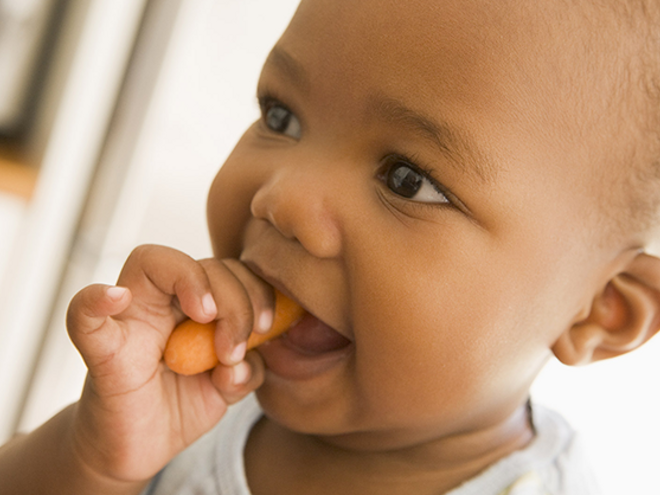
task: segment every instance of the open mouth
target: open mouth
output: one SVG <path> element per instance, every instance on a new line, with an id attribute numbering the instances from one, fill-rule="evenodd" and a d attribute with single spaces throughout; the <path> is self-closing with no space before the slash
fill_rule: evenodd
<path id="1" fill-rule="evenodd" d="M 278 337 L 260 345 L 256 350 L 263 358 L 268 372 L 285 379 L 303 380 L 315 377 L 341 365 L 352 353 L 355 346 L 353 341 L 343 335 L 311 313 L 305 313 L 303 317 L 291 326 L 288 330 Z M 283 294 L 297 302 L 277 277 L 272 277 L 265 273 L 258 264 L 251 260 L 244 254 L 240 260 L 258 276 Z"/>
<path id="2" fill-rule="evenodd" d="M 280 337 L 284 345 L 299 353 L 314 356 L 328 353 L 342 349 L 350 345 L 351 341 L 312 315 L 308 313 Z"/>
<path id="3" fill-rule="evenodd" d="M 336 331 L 313 315 L 308 313 L 286 332 L 275 339 L 265 343 L 257 348 L 264 360 L 268 373 L 287 380 L 305 380 L 313 378 L 340 366 L 352 353 L 354 346 L 353 342 Z"/>

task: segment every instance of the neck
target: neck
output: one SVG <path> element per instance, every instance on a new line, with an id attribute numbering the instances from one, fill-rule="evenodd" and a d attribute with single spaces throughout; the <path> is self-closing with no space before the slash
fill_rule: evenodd
<path id="1" fill-rule="evenodd" d="M 298 434 L 265 419 L 260 422 L 251 435 L 246 450 L 246 464 L 251 487 L 255 495 L 263 493 L 306 493 L 313 494 L 336 493 L 368 495 L 372 493 L 392 495 L 407 494 L 444 493 L 476 475 L 503 457 L 526 446 L 534 436 L 526 407 L 522 406 L 503 421 L 484 429 L 423 442 L 402 448 L 377 451 L 348 449 L 338 446 L 327 439 Z"/>

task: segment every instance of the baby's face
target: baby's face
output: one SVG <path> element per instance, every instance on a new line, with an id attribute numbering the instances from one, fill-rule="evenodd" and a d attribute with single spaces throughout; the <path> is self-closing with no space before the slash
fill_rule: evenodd
<path id="1" fill-rule="evenodd" d="M 406 445 L 459 432 L 485 428 L 510 416 L 525 401 L 530 383 L 549 356 L 551 346 L 560 333 L 584 316 L 594 290 L 604 283 L 597 268 L 609 254 L 590 245 L 597 233 L 592 226 L 598 207 L 593 148 L 599 138 L 578 130 L 581 112 L 592 103 L 577 81 L 567 92 L 562 77 L 578 68 L 570 65 L 571 56 L 546 26 L 546 13 L 535 16 L 525 11 L 526 0 L 515 8 L 497 2 L 341 0 L 304 0 L 292 23 L 265 64 L 258 88 L 263 115 L 246 133 L 218 175 L 209 195 L 209 225 L 216 256 L 238 256 L 260 275 L 295 298 L 316 318 L 288 341 L 274 342 L 260 350 L 270 370 L 259 394 L 268 415 L 298 431 L 330 435 L 341 444 L 376 448 Z M 587 96 L 578 110 L 571 95 Z M 339 339 L 328 326 L 349 340 Z"/>

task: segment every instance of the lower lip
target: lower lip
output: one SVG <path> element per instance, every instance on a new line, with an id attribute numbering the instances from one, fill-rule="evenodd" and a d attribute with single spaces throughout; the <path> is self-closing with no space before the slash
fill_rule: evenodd
<path id="1" fill-rule="evenodd" d="M 341 348 L 325 352 L 312 352 L 292 344 L 287 338 L 286 332 L 280 337 L 261 345 L 257 350 L 263 358 L 268 372 L 288 380 L 307 380 L 323 374 L 342 364 L 353 351 L 355 345 L 351 342 Z M 313 316 L 307 315 L 304 322 L 298 323 L 306 325 L 325 325 Z"/>

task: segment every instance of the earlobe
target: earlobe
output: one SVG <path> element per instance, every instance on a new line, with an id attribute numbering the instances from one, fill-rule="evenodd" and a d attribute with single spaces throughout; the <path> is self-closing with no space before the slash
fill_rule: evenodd
<path id="1" fill-rule="evenodd" d="M 601 329 L 595 324 L 591 324 L 585 321 L 570 328 L 560 335 L 560 336 L 553 346 L 552 351 L 559 361 L 570 366 L 576 366 L 586 364 L 593 361 L 593 355 L 601 340 L 602 334 Z"/>
<path id="2" fill-rule="evenodd" d="M 624 272 L 619 273 L 610 280 L 604 290 L 594 298 L 589 315 L 565 331 L 553 345 L 552 351 L 560 361 L 568 365 L 579 365 L 617 356 L 638 348 L 658 332 L 660 325 L 660 259 L 641 253 L 633 260 Z"/>

